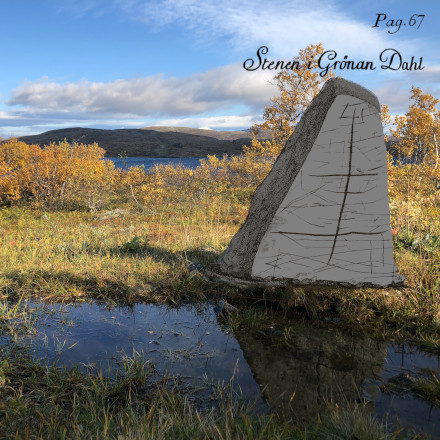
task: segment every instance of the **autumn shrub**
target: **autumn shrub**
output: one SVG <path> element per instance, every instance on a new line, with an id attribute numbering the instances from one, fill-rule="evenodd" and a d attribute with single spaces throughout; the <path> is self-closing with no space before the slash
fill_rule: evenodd
<path id="1" fill-rule="evenodd" d="M 19 199 L 19 189 L 18 182 L 14 179 L 13 174 L 13 167 L 4 161 L 0 161 L 0 203 L 2 204 Z"/>
<path id="2" fill-rule="evenodd" d="M 114 166 L 112 162 L 102 160 L 105 152 L 96 143 L 91 145 L 77 144 L 70 144 L 66 142 L 54 143 L 42 148 L 36 145 L 28 145 L 15 139 L 11 139 L 0 144 L 0 203 L 9 203 L 21 200 L 31 203 L 35 207 L 46 209 L 79 208 L 86 208 L 92 210 L 98 209 L 106 204 L 113 188 Z"/>
<path id="3" fill-rule="evenodd" d="M 0 144 L 0 204 L 13 203 L 19 200 L 29 203 L 34 207 L 46 209 L 78 209 L 83 208 L 95 210 L 106 206 L 112 196 L 119 204 L 130 201 L 145 208 L 178 203 L 197 203 L 203 205 L 209 204 L 215 198 L 229 198 L 247 203 L 256 187 L 264 178 L 272 166 L 273 158 L 260 146 L 245 149 L 243 154 L 231 158 L 211 156 L 201 160 L 199 165 L 195 170 L 181 165 L 157 165 L 148 171 L 141 167 L 132 167 L 128 169 L 115 169 L 112 161 L 102 161 L 105 151 L 96 145 L 70 144 L 66 142 L 51 144 L 43 148 L 36 145 L 28 145 L 15 139 L 11 139 Z"/>
<path id="4" fill-rule="evenodd" d="M 205 159 L 200 160 L 200 165 L 194 169 L 185 167 L 181 165 L 156 165 L 146 172 L 142 167 L 133 167 L 126 171 L 120 172 L 118 190 L 122 198 L 129 196 L 135 203 L 147 208 L 157 207 L 158 204 L 163 205 L 181 203 L 193 203 L 201 205 L 212 203 L 213 199 L 227 199 L 233 202 L 240 201 L 244 203 L 249 202 L 251 195 L 270 170 L 273 162 L 259 157 L 251 150 L 238 156 L 219 158 L 215 156 L 209 156 Z"/>
<path id="5" fill-rule="evenodd" d="M 4 204 L 13 202 L 21 198 L 23 192 L 18 177 L 19 170 L 23 168 L 27 164 L 29 157 L 37 151 L 39 147 L 35 145 L 29 145 L 23 142 L 20 142 L 15 139 L 11 139 L 0 143 L 0 203 Z"/>
<path id="6" fill-rule="evenodd" d="M 230 184 L 227 167 L 222 166 L 222 160 L 210 155 L 207 159 L 202 160 L 199 166 L 195 169 L 185 167 L 181 165 L 156 165 L 147 171 L 142 167 L 132 167 L 125 171 L 118 171 L 119 186 L 118 193 L 123 197 L 129 197 L 139 205 L 147 207 L 183 202 L 189 202 L 200 203 L 210 198 L 224 194 L 228 191 Z"/>
<path id="7" fill-rule="evenodd" d="M 114 169 L 114 193 L 116 197 L 121 203 L 134 202 L 138 205 L 143 206 L 139 200 L 143 201 L 141 196 L 146 189 L 146 185 L 151 181 L 151 175 L 145 171 L 143 164 L 142 166 L 134 166 L 127 169 Z"/>

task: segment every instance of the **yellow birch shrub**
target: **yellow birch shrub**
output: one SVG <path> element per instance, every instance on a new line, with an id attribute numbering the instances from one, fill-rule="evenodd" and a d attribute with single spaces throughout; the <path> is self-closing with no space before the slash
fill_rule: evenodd
<path id="1" fill-rule="evenodd" d="M 390 210 L 392 215 L 392 227 L 396 230 L 403 228 L 414 233 L 424 234 L 428 233 L 437 235 L 439 225 L 437 220 L 440 207 L 440 173 L 438 139 L 440 132 L 440 112 L 435 106 L 440 102 L 429 94 L 424 94 L 420 88 L 412 86 L 409 109 L 405 115 L 399 115 L 394 118 L 394 127 L 390 129 L 390 133 L 397 141 L 393 146 L 394 158 L 389 155 L 388 165 Z M 391 119 L 388 114 L 388 108 L 383 107 L 383 119 L 389 123 Z"/>
<path id="2" fill-rule="evenodd" d="M 137 204 L 141 205 L 143 193 L 149 191 L 147 187 L 152 177 L 146 172 L 143 166 L 135 166 L 128 169 L 115 169 L 114 177 L 114 185 L 115 193 L 118 199 L 125 202 L 128 201 L 133 201 Z"/>
<path id="3" fill-rule="evenodd" d="M 110 198 L 114 191 L 115 175 L 115 168 L 114 163 L 110 160 L 103 160 L 105 151 L 95 143 L 91 145 L 75 144 L 73 149 L 72 158 L 69 154 L 70 166 L 69 172 L 71 176 L 66 187 L 67 194 L 63 195 L 68 203 L 78 206 L 84 206 L 93 211 L 95 211 L 105 206 L 109 202 Z"/>
<path id="4" fill-rule="evenodd" d="M 88 145 L 80 144 L 70 144 L 66 142 L 53 143 L 41 149 L 38 145 L 28 145 L 15 139 L 11 139 L 2 143 L 0 147 L 0 202 L 5 203 L 22 199 L 36 207 L 45 209 L 86 208 L 95 211 L 106 204 L 113 189 L 114 165 L 111 161 L 103 161 L 105 150 L 99 148 L 97 144 Z"/>
<path id="5" fill-rule="evenodd" d="M 17 200 L 19 197 L 19 188 L 18 184 L 16 180 L 13 176 L 13 168 L 3 160 L 0 160 L 0 203 L 2 204 L 13 201 Z"/>
<path id="6" fill-rule="evenodd" d="M 320 43 L 316 45 L 312 44 L 300 50 L 294 59 L 302 68 L 290 70 L 281 70 L 270 82 L 277 87 L 279 94 L 270 99 L 270 105 L 266 106 L 263 116 L 264 123 L 254 125 L 251 130 L 253 137 L 252 147 L 245 149 L 245 154 L 253 150 L 260 157 L 266 158 L 272 164 L 278 156 L 288 139 L 292 134 L 297 124 L 313 99 L 319 92 L 326 81 L 335 75 L 333 71 L 329 71 L 325 78 L 320 76 L 318 62 L 319 58 L 324 51 L 324 46 Z M 271 139 L 264 141 L 257 139 L 258 134 L 263 131 L 270 134 Z M 264 164 L 258 171 L 264 170 Z"/>
<path id="7" fill-rule="evenodd" d="M 166 203 L 188 202 L 200 203 L 210 198 L 224 194 L 227 190 L 228 186 L 227 169 L 221 166 L 221 160 L 214 156 L 208 156 L 208 158 L 201 161 L 200 165 L 195 170 L 181 165 L 157 165 L 148 173 L 147 182 L 140 186 L 141 195 L 139 196 L 144 204 L 150 204 L 159 202 Z"/>
<path id="8" fill-rule="evenodd" d="M 22 197 L 22 192 L 21 183 L 18 177 L 18 171 L 27 164 L 30 156 L 36 152 L 39 148 L 37 145 L 29 145 L 14 138 L 12 138 L 0 143 L 0 204 L 10 203 L 16 201 Z"/>

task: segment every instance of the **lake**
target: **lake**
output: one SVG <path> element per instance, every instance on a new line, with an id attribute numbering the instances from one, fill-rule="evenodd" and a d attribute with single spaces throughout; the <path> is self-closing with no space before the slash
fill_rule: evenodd
<path id="1" fill-rule="evenodd" d="M 105 160 L 110 160 L 114 163 L 116 168 L 121 168 L 121 169 L 144 165 L 146 170 L 152 167 L 156 164 L 160 164 L 164 165 L 171 164 L 181 164 L 186 167 L 192 168 L 196 168 L 199 164 L 200 159 L 206 159 L 204 158 L 196 158 L 192 157 L 186 158 L 162 158 L 140 157 L 127 157 L 123 158 L 117 157 L 106 157 Z"/>

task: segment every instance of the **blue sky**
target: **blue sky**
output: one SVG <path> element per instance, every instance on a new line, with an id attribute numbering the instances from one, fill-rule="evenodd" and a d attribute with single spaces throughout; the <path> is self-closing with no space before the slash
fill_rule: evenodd
<path id="1" fill-rule="evenodd" d="M 345 55 L 352 61 L 374 61 L 375 71 L 335 70 L 338 75 L 357 82 L 373 91 L 381 102 L 389 105 L 392 114 L 402 114 L 408 109 L 410 88 L 413 84 L 440 99 L 440 2 L 436 0 L 409 1 L 287 0 L 165 0 L 40 0 L 0 1 L 0 51 L 2 62 L 0 74 L 0 136 L 5 137 L 36 133 L 64 127 L 133 128 L 156 125 L 186 126 L 217 129 L 243 129 L 260 120 L 265 106 L 277 91 L 268 82 L 276 72 L 261 69 L 251 72 L 243 70 L 243 60 L 256 57 L 256 51 L 263 44 L 269 48 L 268 59 L 289 60 L 307 45 L 322 42 L 326 50 L 335 50 L 339 61 Z M 405 61 L 423 59 L 423 71 L 382 70 L 379 54 L 386 48 L 397 50 Z M 426 15 L 419 28 L 408 24 L 413 13 Z M 386 27 L 385 21 L 400 19 L 408 25 Z M 378 13 L 386 14 L 387 18 L 374 28 Z"/>

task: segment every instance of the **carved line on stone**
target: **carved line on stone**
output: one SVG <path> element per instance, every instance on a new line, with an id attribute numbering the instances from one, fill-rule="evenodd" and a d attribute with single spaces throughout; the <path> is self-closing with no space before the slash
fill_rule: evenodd
<path id="1" fill-rule="evenodd" d="M 314 100 L 299 123 L 280 156 L 276 161 L 269 176 L 257 189 L 254 195 L 254 200 L 259 199 L 266 206 L 262 220 L 251 208 L 248 217 L 240 230 L 232 239 L 230 245 L 219 261 L 222 270 L 236 274 L 242 277 L 250 276 L 253 258 L 257 251 L 259 242 L 266 231 L 272 218 L 272 214 L 276 211 L 301 167 L 319 133 L 319 129 L 310 129 L 306 125 L 312 121 L 318 126 L 325 118 L 327 111 L 338 94 L 344 92 L 362 98 L 379 109 L 379 104 L 376 97 L 361 87 L 342 79 L 335 79 L 327 82 L 322 91 Z M 288 185 L 280 185 L 279 192 L 269 200 L 265 191 L 271 184 L 279 182 L 281 174 L 285 174 Z M 288 154 L 294 145 L 298 145 L 298 154 L 288 158 L 287 163 L 282 163 L 281 157 Z M 263 221 L 260 228 L 255 228 L 255 224 L 259 220 Z"/>
<path id="2" fill-rule="evenodd" d="M 372 269 L 376 266 L 375 262 L 371 261 L 372 257 L 372 249 L 381 249 L 373 245 L 372 239 L 364 240 L 368 245 L 368 247 L 364 249 L 353 250 L 342 246 L 343 251 L 339 252 L 334 251 L 335 247 L 341 248 L 337 244 L 337 240 L 343 232 L 345 227 L 340 224 L 342 220 L 346 221 L 350 219 L 355 219 L 355 217 L 347 217 L 343 211 L 352 211 L 348 209 L 340 209 L 345 216 L 338 215 L 339 223 L 339 229 L 338 234 L 326 234 L 330 237 L 333 237 L 334 248 L 333 249 L 333 255 L 340 254 L 345 254 L 347 251 L 365 253 L 366 250 L 369 258 L 364 261 L 357 261 L 354 265 L 363 270 L 356 271 L 363 274 L 367 273 L 372 274 Z M 386 173 L 361 173 L 361 175 L 353 174 L 359 177 L 365 174 L 370 176 L 360 183 L 362 189 L 359 191 L 338 191 L 322 188 L 327 184 L 334 184 L 337 180 L 342 189 L 343 185 L 344 177 L 348 177 L 352 175 L 351 171 L 352 169 L 351 162 L 350 160 L 349 169 L 350 173 L 339 173 L 330 177 L 335 177 L 339 179 L 332 179 L 330 178 L 324 179 L 325 175 L 314 175 L 317 177 L 321 177 L 324 184 L 317 188 L 332 193 L 339 194 L 344 194 L 345 198 L 345 204 L 349 193 L 350 194 L 364 194 L 378 187 L 378 185 L 371 185 L 372 176 Z M 304 204 L 299 207 L 295 201 L 297 202 L 302 199 L 309 199 L 313 192 L 316 192 L 316 187 L 313 191 L 309 191 L 297 198 L 287 204 L 288 209 L 281 207 L 281 212 L 285 211 L 290 214 L 301 220 L 304 224 L 308 224 L 317 227 L 325 227 L 325 224 L 333 224 L 336 220 L 336 218 L 328 218 L 328 222 L 325 221 L 320 224 L 316 224 L 305 219 L 299 215 L 295 211 L 299 210 L 302 208 L 311 206 L 310 201 Z M 295 259 L 285 260 L 279 263 L 280 255 L 292 256 L 292 252 L 288 253 L 287 252 L 281 253 L 278 249 L 278 253 L 275 260 L 272 256 L 265 257 L 264 259 L 270 258 L 272 260 L 264 262 L 266 266 L 271 266 L 273 276 L 275 276 L 275 268 L 279 268 L 284 265 L 288 265 L 293 262 L 295 266 L 310 267 L 306 265 L 298 263 L 299 258 Z M 350 140 L 351 138 L 350 147 L 353 155 L 353 148 L 363 156 L 371 163 L 371 159 L 361 150 L 356 146 L 354 146 L 353 138 L 354 130 L 354 122 L 350 128 Z M 339 262 L 338 267 L 347 270 L 346 266 L 352 265 L 353 261 L 348 261 L 341 258 L 332 257 L 334 261 Z M 384 259 L 384 240 L 382 236 L 382 240 L 379 241 L 382 249 L 382 262 Z M 359 142 L 377 138 L 377 136 L 370 136 L 367 138 L 363 138 L 356 142 Z M 315 266 L 313 274 L 323 270 L 327 270 L 328 266 L 320 269 Z M 314 240 L 309 238 L 304 240 L 310 249 L 310 243 Z M 367 219 L 359 219 L 360 222 L 366 222 L 370 225 L 371 220 Z M 328 249 L 326 246 L 313 246 L 313 248 L 322 249 Z M 377 226 L 369 232 L 374 234 L 378 232 L 375 230 L 381 227 Z M 367 149 L 367 153 L 378 149 L 378 147 Z M 339 203 L 335 200 L 331 200 L 332 204 L 328 206 L 333 206 Z M 352 123 L 356 117 L 356 106 L 355 111 L 352 116 Z M 374 219 L 372 221 L 377 221 L 380 217 L 376 214 Z M 302 246 L 297 239 L 292 241 Z M 386 274 L 383 273 L 379 273 L 379 278 Z M 322 255 L 312 255 L 312 257 L 319 257 Z M 324 261 L 319 260 L 320 265 L 322 265 Z M 328 144 L 317 144 L 321 146 L 325 146 Z M 263 274 L 268 272 L 268 270 L 263 270 Z M 388 213 L 384 213 L 383 216 L 387 217 Z M 315 205 L 322 208 L 322 204 Z M 322 216 L 318 219 L 326 220 Z M 343 141 L 339 144 L 346 145 Z M 327 239 L 323 239 L 322 242 L 328 241 Z M 301 170 L 301 178 L 303 174 L 303 170 Z M 272 231 L 271 234 L 278 232 L 276 231 Z M 301 184 L 303 190 L 307 191 Z M 351 233 L 355 233 L 358 231 L 351 231 Z M 319 162 L 312 159 L 312 162 Z M 326 254 L 321 256 L 328 256 L 327 252 Z M 332 140 L 331 138 L 329 143 L 330 145 Z M 310 177 L 312 174 L 306 174 Z M 387 246 L 387 249 L 393 249 Z M 286 231 L 277 231 L 280 232 L 288 232 Z M 387 232 L 385 231 L 381 231 L 380 233 Z M 345 109 L 348 107 L 345 104 Z M 315 194 L 319 197 L 321 195 Z M 335 240 L 335 235 L 336 235 L 336 243 Z M 342 154 L 346 154 L 343 151 Z M 350 186 L 346 185 L 344 186 L 348 187 Z M 315 235 L 319 235 L 316 232 Z M 391 264 L 387 265 L 391 267 Z M 369 278 L 374 278 L 373 276 Z M 365 233 L 370 235 L 369 233 Z"/>

